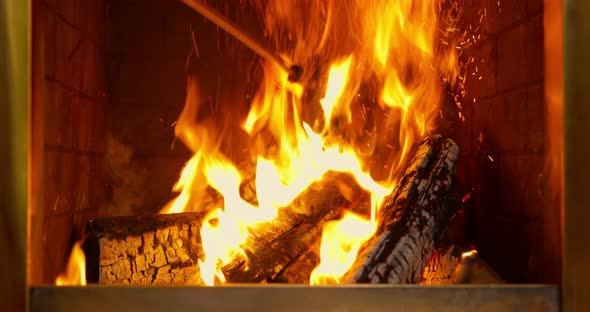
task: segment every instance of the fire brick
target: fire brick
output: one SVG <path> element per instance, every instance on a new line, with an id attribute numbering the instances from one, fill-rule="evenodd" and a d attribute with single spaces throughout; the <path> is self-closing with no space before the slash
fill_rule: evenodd
<path id="1" fill-rule="evenodd" d="M 47 6 L 54 10 L 64 19 L 71 24 L 75 24 L 77 17 L 77 6 L 79 2 L 89 2 L 86 0 L 43 0 L 46 2 Z"/>
<path id="2" fill-rule="evenodd" d="M 475 1 L 480 3 L 485 2 L 485 7 L 487 16 L 485 19 L 485 30 L 487 33 L 494 34 L 498 33 L 505 29 L 519 20 L 523 19 L 526 15 L 526 4 L 528 0 L 524 1 L 520 0 L 484 0 L 482 1 Z"/>
<path id="3" fill-rule="evenodd" d="M 106 25 L 106 0 L 78 0 L 77 5 L 77 17 L 76 24 L 77 24 L 87 40 L 91 41 L 98 46 L 104 47 L 105 43 Z"/>
<path id="4" fill-rule="evenodd" d="M 514 88 L 526 83 L 542 80 L 543 76 L 544 61 L 543 42 L 543 25 L 541 17 L 536 17 L 499 36 L 498 43 L 498 90 L 505 90 Z"/>
<path id="5" fill-rule="evenodd" d="M 53 255 L 50 257 L 44 257 L 47 263 L 48 262 L 51 269 L 50 274 L 50 280 L 53 282 L 57 276 L 65 266 L 67 261 L 68 251 L 72 231 L 73 217 L 69 215 L 63 215 L 59 216 L 48 216 L 44 234 L 43 235 L 44 244 L 43 246 L 44 250 L 43 255 Z"/>
<path id="6" fill-rule="evenodd" d="M 54 151 L 45 151 L 44 185 L 45 204 L 49 209 L 49 214 L 55 215 L 68 214 L 72 213 L 74 194 L 74 189 L 76 166 L 76 156 L 70 153 Z"/>
<path id="7" fill-rule="evenodd" d="M 515 156 L 511 155 L 503 156 L 500 163 L 500 204 L 498 211 L 501 211 L 508 215 L 527 218 L 542 218 L 544 210 L 544 190 L 545 178 L 543 170 L 543 155 L 529 154 Z"/>
<path id="8" fill-rule="evenodd" d="M 530 0 L 526 1 L 522 1 L 527 3 L 527 11 L 530 17 L 537 14 L 543 10 L 544 0 Z"/>
<path id="9" fill-rule="evenodd" d="M 69 87 L 77 89 L 80 87 L 82 74 L 80 61 L 82 53 L 80 52 L 82 45 L 82 40 L 80 32 L 60 19 L 57 19 L 56 27 L 55 48 L 55 55 L 56 59 L 55 64 L 55 78 Z"/>
<path id="10" fill-rule="evenodd" d="M 496 77 L 497 63 L 496 57 L 497 53 L 496 41 L 491 38 L 480 43 L 474 47 L 467 50 L 470 56 L 474 58 L 473 63 L 469 65 L 469 69 L 466 75 L 465 89 L 467 90 L 468 96 L 477 98 L 490 96 L 496 93 L 497 85 Z"/>
<path id="11" fill-rule="evenodd" d="M 544 88 L 542 83 L 528 88 L 527 103 L 527 128 L 528 130 L 526 151 L 536 153 L 544 151 L 545 129 L 545 113 L 546 109 L 544 92 Z"/>
<path id="12" fill-rule="evenodd" d="M 474 199 L 475 209 L 480 212 L 488 211 L 489 212 L 497 210 L 499 204 L 498 193 L 500 188 L 499 183 L 499 168 L 498 159 L 491 160 L 487 157 L 481 157 L 470 159 L 469 163 L 473 190 L 472 195 Z"/>
<path id="13" fill-rule="evenodd" d="M 46 86 L 45 105 L 45 120 L 44 118 L 45 125 L 44 138 L 46 146 L 71 148 L 73 143 L 73 121 L 72 110 L 74 99 L 74 95 L 69 91 L 65 89 L 61 86 L 51 81 L 45 81 Z"/>
<path id="14" fill-rule="evenodd" d="M 542 263 L 542 256 L 544 248 L 542 237 L 543 237 L 542 226 L 539 221 L 533 221 L 520 218 L 509 218 L 493 214 L 478 214 L 476 217 L 476 244 L 478 251 L 494 268 L 503 277 L 510 283 L 521 283 L 525 282 L 532 283 L 538 282 L 543 279 L 542 271 L 539 267 Z"/>

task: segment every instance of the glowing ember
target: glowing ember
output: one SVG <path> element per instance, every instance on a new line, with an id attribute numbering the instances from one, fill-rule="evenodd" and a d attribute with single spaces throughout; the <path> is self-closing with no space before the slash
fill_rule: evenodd
<path id="1" fill-rule="evenodd" d="M 443 12 L 443 1 L 351 1 L 314 2 L 304 9 L 294 1 L 270 0 L 265 7 L 267 33 L 277 46 L 286 46 L 283 34 L 288 33 L 293 42 L 283 57 L 312 71 L 318 58 L 331 67 L 319 77 L 319 90 L 308 88 L 311 78 L 309 73 L 301 85 L 287 81 L 287 73 L 272 63 L 264 63 L 264 79 L 247 115 L 240 117 L 242 128 L 238 129 L 213 118 L 196 118 L 201 114 L 199 85 L 194 78 L 189 78 L 185 107 L 175 127 L 176 135 L 195 153 L 182 171 L 173 191 L 181 193 L 163 209 L 162 213 L 209 210 L 201 231 L 202 246 L 206 257 L 199 264 L 203 282 L 211 286 L 226 281 L 221 268 L 235 257 L 246 255 L 248 236 L 265 222 L 272 220 L 300 194 L 329 171 L 349 173 L 355 178 L 359 186 L 371 194 L 371 211 L 365 217 L 346 212 L 341 220 L 328 222 L 323 231 L 321 246 L 321 263 L 313 272 L 311 279 L 312 284 L 338 283 L 355 259 L 359 248 L 376 230 L 378 208 L 386 195 L 390 193 L 400 175 L 412 145 L 423 138 L 439 114 L 444 83 L 452 87 L 458 81 L 459 69 L 457 50 L 461 48 L 460 36 L 453 27 L 455 4 Z M 244 161 L 252 161 L 255 174 L 256 203 L 247 202 L 240 195 L 240 185 L 249 177 L 239 165 Z M 242 148 L 250 153 L 251 159 L 238 159 L 221 146 L 232 134 L 239 131 L 250 139 Z M 200 204 L 207 194 L 206 188 L 212 188 L 223 197 L 223 203 L 206 209 Z M 304 116 L 303 108 L 318 105 L 319 116 Z M 316 92 L 319 103 L 306 102 L 306 92 Z M 360 96 L 365 87 L 378 92 L 374 97 Z"/>
<path id="2" fill-rule="evenodd" d="M 461 258 L 464 259 L 470 258 L 476 256 L 478 254 L 476 250 L 470 250 L 470 251 L 462 253 Z"/>
<path id="3" fill-rule="evenodd" d="M 86 264 L 85 255 L 82 249 L 80 242 L 76 242 L 73 247 L 71 252 L 65 272 L 61 273 L 56 279 L 55 284 L 58 286 L 71 286 L 86 285 Z"/>

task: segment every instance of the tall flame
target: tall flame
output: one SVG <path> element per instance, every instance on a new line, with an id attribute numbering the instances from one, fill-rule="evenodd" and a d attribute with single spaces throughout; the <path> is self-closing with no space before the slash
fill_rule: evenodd
<path id="1" fill-rule="evenodd" d="M 66 270 L 57 276 L 55 283 L 58 286 L 71 286 L 86 285 L 87 282 L 86 277 L 86 264 L 85 255 L 83 251 L 81 246 L 81 242 L 77 241 L 74 245 L 71 251 L 67 265 Z"/>
<path id="2" fill-rule="evenodd" d="M 235 116 L 242 121 L 240 128 L 207 115 L 201 107 L 199 87 L 195 77 L 189 77 L 186 102 L 175 128 L 176 135 L 195 153 L 184 168 L 173 190 L 180 194 L 163 209 L 163 213 L 208 210 L 201 230 L 202 246 L 206 257 L 199 262 L 203 282 L 208 285 L 226 282 L 221 268 L 238 255 L 245 256 L 248 235 L 259 225 L 276 217 L 280 209 L 287 209 L 295 198 L 329 171 L 345 172 L 354 177 L 359 186 L 371 194 L 371 212 L 366 217 L 346 212 L 341 220 L 328 222 L 323 231 L 321 246 L 321 262 L 310 277 L 313 284 L 338 283 L 354 261 L 359 248 L 377 229 L 377 211 L 386 195 L 393 189 L 413 144 L 420 140 L 433 125 L 440 108 L 444 84 L 453 85 L 459 73 L 457 50 L 452 28 L 441 12 L 447 9 L 445 0 L 422 1 L 414 0 L 374 0 L 313 1 L 304 5 L 297 1 L 269 0 L 263 6 L 267 34 L 278 50 L 285 51 L 282 57 L 307 69 L 302 84 L 289 82 L 286 73 L 271 63 L 263 63 L 264 78 L 246 116 Z M 240 196 L 240 186 L 248 177 L 237 163 L 246 160 L 228 152 L 223 146 L 234 135 L 246 136 L 241 142 L 254 163 L 256 200 L 248 202 Z M 206 189 L 213 189 L 223 197 L 223 201 L 210 208 L 200 204 L 209 196 Z"/>

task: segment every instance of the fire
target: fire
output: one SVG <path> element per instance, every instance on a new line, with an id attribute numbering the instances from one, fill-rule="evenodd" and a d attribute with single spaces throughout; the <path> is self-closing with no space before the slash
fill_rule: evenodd
<path id="1" fill-rule="evenodd" d="M 341 220 L 328 222 L 324 228 L 320 251 L 321 262 L 311 273 L 310 282 L 312 285 L 331 284 L 340 284 L 340 277 L 345 274 L 356 258 L 357 253 L 362 243 L 368 239 L 374 233 L 376 224 L 357 215 L 348 212 Z"/>
<path id="2" fill-rule="evenodd" d="M 69 286 L 86 285 L 86 264 L 85 255 L 83 251 L 81 246 L 81 242 L 77 241 L 74 245 L 71 252 L 65 272 L 61 272 L 56 279 L 55 284 L 58 286 Z"/>
<path id="3" fill-rule="evenodd" d="M 441 14 L 447 1 L 389 0 L 363 1 L 353 0 L 313 2 L 303 7 L 295 1 L 269 0 L 264 7 L 267 36 L 277 47 L 290 46 L 282 56 L 291 63 L 300 64 L 309 71 L 302 83 L 289 82 L 285 71 L 271 63 L 263 63 L 264 78 L 246 116 L 239 117 L 241 128 L 218 120 L 219 116 L 204 117 L 198 83 L 195 77 L 189 77 L 185 106 L 175 127 L 175 134 L 195 153 L 183 169 L 173 190 L 180 194 L 163 209 L 162 213 L 208 210 L 201 232 L 202 246 L 206 257 L 199 262 L 203 282 L 209 286 L 226 282 L 221 268 L 238 255 L 245 256 L 249 234 L 264 222 L 272 220 L 311 184 L 319 180 L 329 171 L 344 172 L 353 176 L 360 187 L 371 194 L 371 212 L 367 217 L 347 212 L 341 220 L 328 222 L 323 230 L 320 255 L 321 263 L 312 273 L 311 284 L 340 283 L 340 278 L 351 266 L 361 245 L 375 232 L 378 222 L 377 211 L 386 195 L 393 189 L 413 144 L 421 140 L 438 116 L 445 82 L 451 86 L 456 82 L 459 71 L 457 44 L 448 16 Z M 249 178 L 238 164 L 245 160 L 254 163 L 256 202 L 248 202 L 240 196 L 240 185 Z M 243 159 L 227 151 L 224 143 L 236 132 L 248 138 L 242 147 L 249 153 L 251 159 Z M 205 207 L 201 204 L 210 187 L 224 199 L 213 207 Z M 312 74 L 317 59 L 330 66 L 314 78 Z M 304 115 L 303 111 L 318 105 L 317 113 Z M 363 95 L 364 90 L 374 91 L 374 97 Z M 310 102 L 310 98 L 319 99 L 318 103 Z"/>

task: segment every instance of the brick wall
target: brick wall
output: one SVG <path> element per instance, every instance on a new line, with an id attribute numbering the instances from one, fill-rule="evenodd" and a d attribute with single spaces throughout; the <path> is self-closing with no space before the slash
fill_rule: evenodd
<path id="1" fill-rule="evenodd" d="M 481 40 L 465 52 L 465 56 L 473 56 L 475 61 L 470 72 L 474 72 L 474 66 L 478 66 L 477 75 L 467 77 L 466 87 L 468 94 L 464 112 L 467 117 L 460 130 L 463 134 L 457 140 L 462 149 L 459 172 L 459 182 L 472 190 L 473 207 L 471 235 L 479 251 L 505 279 L 511 282 L 554 282 L 559 279 L 559 269 L 549 267 L 544 236 L 561 234 L 544 232 L 544 222 L 558 222 L 558 220 L 545 220 L 544 215 L 555 215 L 547 210 L 560 208 L 550 205 L 545 199 L 545 188 L 548 182 L 544 174 L 545 158 L 545 130 L 543 15 L 543 1 L 474 1 L 466 1 L 465 17 L 474 20 L 479 19 L 478 11 L 484 6 L 486 14 L 481 30 Z M 555 258 L 560 255 L 548 255 Z"/>
<path id="2" fill-rule="evenodd" d="M 110 190 L 106 200 L 111 202 L 111 214 L 135 214 L 157 212 L 169 201 L 175 197 L 172 188 L 185 162 L 189 160 L 191 154 L 180 141 L 175 142 L 173 125 L 183 109 L 188 75 L 193 74 L 198 77 L 201 90 L 200 98 L 205 111 L 214 111 L 217 117 L 235 119 L 234 126 L 240 126 L 239 116 L 245 116 L 243 103 L 247 103 L 245 96 L 244 83 L 252 72 L 252 64 L 258 60 L 252 53 L 232 38 L 179 1 L 157 0 L 118 0 L 109 2 L 108 13 L 108 74 L 109 104 L 107 110 L 107 126 L 114 141 L 132 154 L 130 160 L 119 167 L 134 177 L 132 181 L 111 176 Z M 216 1 L 223 12 L 243 25 L 255 25 L 253 16 L 246 17 L 240 7 L 226 1 Z M 109 162 L 115 163 L 120 155 L 110 149 L 107 153 Z"/>
<path id="3" fill-rule="evenodd" d="M 97 214 L 104 188 L 102 164 L 104 148 L 105 74 L 105 22 L 105 2 L 101 0 L 34 0 L 33 5 L 33 56 L 32 153 L 31 208 L 29 268 L 29 280 L 33 283 L 52 283 L 59 272 L 64 268 L 71 244 L 88 218 Z"/>

